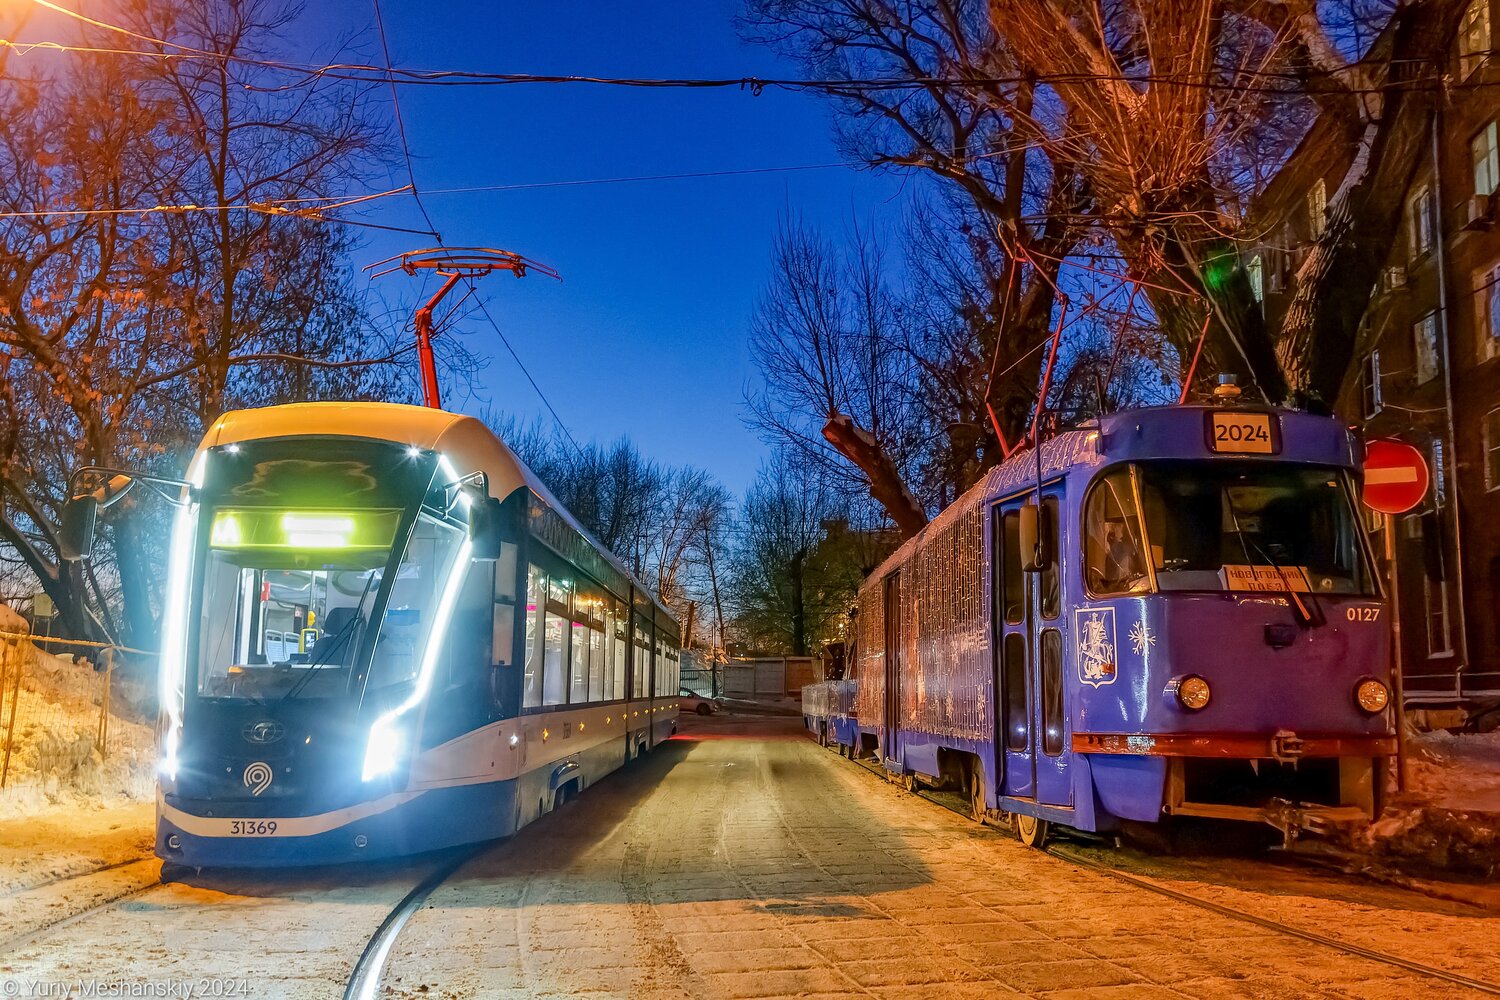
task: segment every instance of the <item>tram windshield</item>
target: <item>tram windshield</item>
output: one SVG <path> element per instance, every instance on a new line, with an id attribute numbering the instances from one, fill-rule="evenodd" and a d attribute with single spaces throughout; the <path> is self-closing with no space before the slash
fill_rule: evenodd
<path id="1" fill-rule="evenodd" d="M 1085 510 L 1086 575 L 1090 591 L 1099 595 L 1135 593 L 1157 590 L 1302 591 L 1335 595 L 1369 595 L 1374 587 L 1359 538 L 1360 525 L 1347 482 L 1342 470 L 1266 463 L 1161 461 L 1140 463 L 1110 471 L 1093 486 Z"/>
<path id="2" fill-rule="evenodd" d="M 288 512 L 279 509 L 220 509 L 213 514 L 201 596 L 197 690 L 201 697 L 257 701 L 273 698 L 338 698 L 354 692 L 359 672 L 357 659 L 373 627 L 377 629 L 368 678 L 369 688 L 403 683 L 416 677 L 442 589 L 462 540 L 462 531 L 425 514 L 417 519 L 386 596 L 382 591 L 402 510 Z"/>

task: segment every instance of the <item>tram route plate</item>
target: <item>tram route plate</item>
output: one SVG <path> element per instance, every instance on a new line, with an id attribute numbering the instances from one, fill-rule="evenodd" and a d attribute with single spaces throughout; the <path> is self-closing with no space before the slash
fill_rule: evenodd
<path id="1" fill-rule="evenodd" d="M 1214 411 L 1209 414 L 1209 445 L 1213 452 L 1243 454 L 1274 454 L 1277 450 L 1277 428 L 1272 414 L 1264 413 L 1225 411 Z"/>

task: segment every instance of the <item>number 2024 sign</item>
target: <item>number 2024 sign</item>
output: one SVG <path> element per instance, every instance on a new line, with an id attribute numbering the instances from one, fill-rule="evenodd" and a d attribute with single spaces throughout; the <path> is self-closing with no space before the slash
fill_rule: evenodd
<path id="1" fill-rule="evenodd" d="M 1216 452 L 1250 454 L 1272 454 L 1276 451 L 1273 437 L 1272 414 L 1224 411 L 1210 413 L 1209 437 L 1211 449 Z"/>

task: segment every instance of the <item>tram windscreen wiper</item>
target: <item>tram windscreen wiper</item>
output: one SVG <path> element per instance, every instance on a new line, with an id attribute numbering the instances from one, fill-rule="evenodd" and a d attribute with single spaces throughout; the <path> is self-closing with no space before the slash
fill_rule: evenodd
<path id="1" fill-rule="evenodd" d="M 350 648 L 352 639 L 363 620 L 361 612 L 376 574 L 369 573 L 359 600 L 354 606 L 354 613 L 346 624 L 335 632 L 327 633 L 317 641 L 313 655 L 303 675 L 291 686 L 281 698 L 282 702 L 295 698 L 308 686 L 316 671 L 330 662 L 334 654 Z"/>
<path id="2" fill-rule="evenodd" d="M 1295 591 L 1281 565 L 1243 529 L 1232 494 L 1226 490 L 1224 495 L 1235 533 L 1239 538 L 1248 564 L 1254 562 L 1250 552 L 1251 547 L 1264 563 L 1272 568 L 1285 586 L 1284 592 L 1290 604 L 1295 610 L 1300 624 L 1306 627 L 1318 627 L 1326 623 L 1326 617 L 1315 595 L 1309 589 L 1306 601 Z"/>

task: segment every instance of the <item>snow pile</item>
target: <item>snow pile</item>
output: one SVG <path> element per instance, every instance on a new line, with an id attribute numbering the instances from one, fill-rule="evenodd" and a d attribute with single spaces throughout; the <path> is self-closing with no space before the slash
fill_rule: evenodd
<path id="1" fill-rule="evenodd" d="M 15 730 L 0 796 L 0 817 L 31 815 L 51 808 L 108 805 L 150 799 L 153 794 L 155 750 L 154 730 L 128 708 L 131 698 L 112 696 L 106 755 L 95 747 L 100 721 L 100 704 L 104 689 L 103 676 L 89 663 L 47 653 L 25 640 L 0 635 L 4 656 L 25 658 L 20 688 L 14 707 Z M 0 631 L 23 632 L 12 620 L 14 612 L 0 604 Z M 0 733 L 12 717 L 11 690 L 5 691 Z"/>
<path id="2" fill-rule="evenodd" d="M 1458 735 L 1438 731 L 1408 738 L 1407 791 L 1391 796 L 1381 817 L 1362 833 L 1358 846 L 1376 856 L 1428 869 L 1492 877 L 1500 876 L 1500 732 Z"/>

